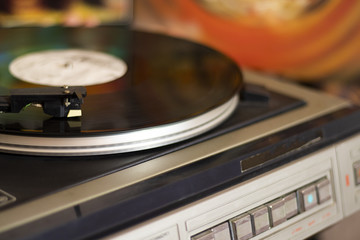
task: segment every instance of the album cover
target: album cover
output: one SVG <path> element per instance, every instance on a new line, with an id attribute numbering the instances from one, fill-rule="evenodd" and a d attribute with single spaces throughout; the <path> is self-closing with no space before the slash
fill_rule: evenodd
<path id="1" fill-rule="evenodd" d="M 132 0 L 25 0 L 2 0 L 0 3 L 0 26 L 4 27 L 27 26 L 50 26 L 54 25 L 75 26 L 80 26 L 93 27 L 102 24 L 130 24 L 132 17 Z"/>

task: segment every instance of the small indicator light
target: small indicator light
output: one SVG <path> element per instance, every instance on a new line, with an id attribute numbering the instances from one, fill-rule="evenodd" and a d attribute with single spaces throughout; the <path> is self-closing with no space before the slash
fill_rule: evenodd
<path id="1" fill-rule="evenodd" d="M 346 177 L 346 186 L 349 187 L 350 185 L 350 181 L 349 176 L 347 173 L 345 177 Z"/>
<path id="2" fill-rule="evenodd" d="M 308 203 L 312 203 L 314 199 L 312 194 L 309 194 L 307 198 Z"/>

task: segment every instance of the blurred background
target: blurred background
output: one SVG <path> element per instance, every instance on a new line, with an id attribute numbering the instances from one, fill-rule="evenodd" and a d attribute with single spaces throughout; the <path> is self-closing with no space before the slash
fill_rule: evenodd
<path id="1" fill-rule="evenodd" d="M 48 26 L 59 24 L 70 26 L 96 27 L 101 24 L 113 24 L 130 25 L 136 28 L 159 32 L 190 39 L 213 47 L 225 53 L 236 61 L 242 68 L 248 68 L 320 88 L 328 92 L 350 99 L 354 102 L 360 104 L 359 84 L 360 66 L 360 1 L 353 0 L 237 0 L 88 0 L 0 0 L 0 24 L 4 27 L 12 27 L 22 25 L 37 25 Z"/>
<path id="2" fill-rule="evenodd" d="M 214 47 L 232 57 L 240 66 L 257 70 L 320 88 L 330 93 L 351 99 L 354 103 L 360 103 L 359 91 L 360 55 L 360 1 L 352 0 L 271 0 L 150 0 L 135 2 L 135 14 L 134 25 L 138 28 L 144 28 L 192 39 Z"/>

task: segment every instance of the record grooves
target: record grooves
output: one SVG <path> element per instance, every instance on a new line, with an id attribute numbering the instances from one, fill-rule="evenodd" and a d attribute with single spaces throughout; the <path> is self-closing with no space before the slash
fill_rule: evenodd
<path id="1" fill-rule="evenodd" d="M 211 129 L 223 122 L 235 110 L 238 100 L 238 92 L 242 85 L 241 72 L 233 61 L 217 51 L 195 43 L 158 34 L 134 31 L 124 28 L 102 26 L 94 29 L 53 27 L 49 28 L 15 28 L 1 29 L 0 51 L 4 53 L 0 61 L 1 87 L 11 89 L 43 86 L 44 79 L 53 85 L 75 76 L 72 81 L 86 85 L 87 93 L 82 109 L 82 117 L 73 119 L 52 118 L 45 114 L 40 109 L 30 108 L 18 114 L 0 113 L 0 132 L 1 138 L 0 151 L 40 155 L 89 155 L 133 151 L 161 146 L 193 137 Z M 29 56 L 37 61 L 23 61 L 19 74 L 15 77 L 9 73 L 8 66 L 23 56 Z M 104 77 L 115 76 L 113 80 L 104 82 L 100 79 L 98 84 L 93 84 L 92 74 L 85 74 L 93 68 L 98 69 L 94 74 L 100 78 Z M 52 71 L 36 73 L 37 64 L 43 64 Z M 126 64 L 120 75 L 116 75 L 122 63 Z M 108 62 L 105 54 L 117 60 Z M 37 77 L 42 79 L 37 85 Z M 58 54 L 64 57 L 58 58 Z"/>

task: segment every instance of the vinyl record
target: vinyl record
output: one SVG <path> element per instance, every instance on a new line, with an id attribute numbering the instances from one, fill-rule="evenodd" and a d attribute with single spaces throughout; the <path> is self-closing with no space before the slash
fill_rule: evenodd
<path id="1" fill-rule="evenodd" d="M 87 94 L 82 107 L 82 116 L 78 118 L 54 118 L 43 113 L 41 108 L 30 107 L 18 113 L 0 113 L 0 150 L 10 152 L 46 155 L 85 155 L 124 152 L 146 149 L 173 143 L 202 133 L 218 125 L 232 113 L 237 103 L 237 93 L 242 83 L 241 72 L 233 61 L 217 51 L 196 43 L 158 34 L 136 31 L 114 26 L 103 26 L 95 28 L 65 28 L 61 27 L 41 28 L 0 28 L 0 89 L 9 89 L 49 86 L 76 85 L 86 86 Z"/>

